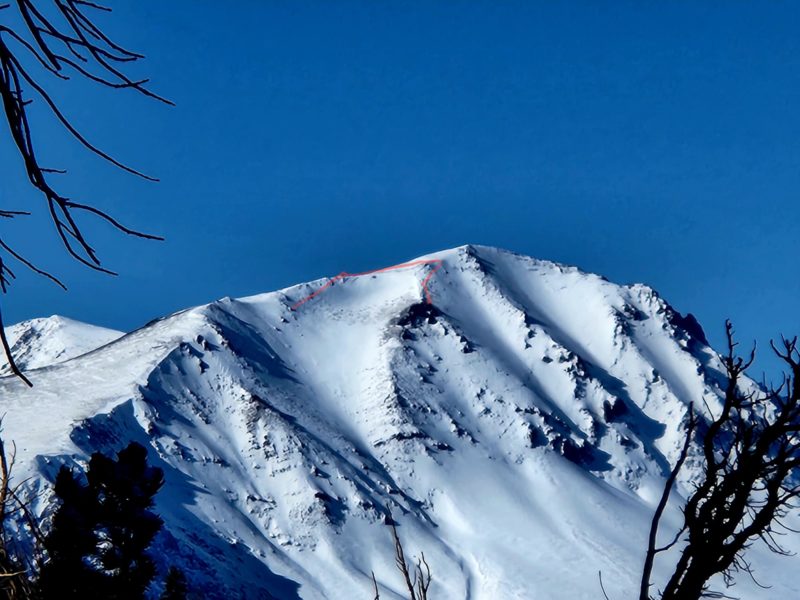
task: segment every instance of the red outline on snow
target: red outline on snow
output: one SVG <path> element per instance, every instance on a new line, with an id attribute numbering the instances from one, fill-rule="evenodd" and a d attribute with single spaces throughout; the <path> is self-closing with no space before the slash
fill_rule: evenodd
<path id="1" fill-rule="evenodd" d="M 427 260 L 421 259 L 413 261 L 379 269 L 358 273 L 353 273 L 343 272 L 330 279 L 320 288 L 291 306 L 291 310 L 296 310 L 301 306 L 324 292 L 338 281 L 350 277 L 358 277 L 386 272 L 399 269 L 422 265 L 432 264 L 436 266 L 427 275 L 422 282 L 422 286 L 427 304 L 432 304 L 431 294 L 428 288 L 428 284 L 433 275 L 441 268 L 443 260 L 439 259 L 433 259 Z"/>

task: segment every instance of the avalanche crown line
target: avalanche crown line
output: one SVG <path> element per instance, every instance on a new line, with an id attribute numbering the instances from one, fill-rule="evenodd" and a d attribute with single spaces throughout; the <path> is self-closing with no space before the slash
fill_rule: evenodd
<path id="1" fill-rule="evenodd" d="M 443 260 L 439 259 L 421 259 L 413 261 L 369 271 L 357 273 L 353 273 L 343 272 L 330 279 L 320 288 L 297 302 L 291 306 L 291 310 L 296 310 L 302 305 L 318 296 L 328 289 L 338 281 L 342 280 L 349 277 L 358 277 L 418 266 L 423 265 L 435 265 L 421 283 L 426 302 L 432 304 L 431 296 L 428 284 L 433 275 L 441 268 Z"/>

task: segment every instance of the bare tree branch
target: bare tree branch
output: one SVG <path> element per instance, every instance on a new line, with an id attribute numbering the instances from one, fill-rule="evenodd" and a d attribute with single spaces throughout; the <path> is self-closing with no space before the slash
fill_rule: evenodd
<path id="1" fill-rule="evenodd" d="M 797 349 L 797 339 L 782 338 L 780 347 L 771 341 L 772 349 L 788 368 L 779 386 L 757 389 L 744 379 L 755 358 L 754 348 L 745 359 L 736 354 L 737 345 L 731 323 L 726 321 L 727 354 L 721 358 L 727 375 L 721 411 L 716 416 L 710 415 L 711 422 L 702 437 L 703 475 L 684 507 L 684 524 L 681 530 L 686 532 L 686 543 L 661 596 L 661 600 L 695 600 L 699 598 L 731 598 L 727 594 L 708 588 L 711 577 L 720 574 L 727 587 L 734 585 L 736 573 L 746 573 L 759 587 L 767 587 L 757 580 L 745 552 L 760 539 L 772 552 L 782 555 L 789 554 L 777 538 L 785 533 L 774 528 L 783 526 L 781 521 L 795 506 L 792 501 L 800 495 L 800 445 L 797 440 L 800 429 L 800 355 Z M 655 549 L 654 536 L 666 496 L 662 496 L 662 501 L 654 515 L 639 600 L 648 600 L 652 559 L 661 549 Z M 679 461 L 665 487 L 666 495 L 683 463 Z"/>
<path id="2" fill-rule="evenodd" d="M 141 60 L 143 55 L 129 50 L 112 40 L 86 11 L 110 12 L 109 8 L 89 0 L 14 0 L 14 5 L 24 25 L 21 31 L 0 24 L 0 97 L 12 139 L 23 162 L 24 168 L 31 185 L 44 197 L 49 214 L 58 236 L 66 250 L 75 260 L 95 270 L 114 275 L 113 271 L 105 268 L 74 217 L 75 211 L 89 213 L 107 222 L 124 234 L 149 239 L 163 239 L 125 226 L 106 212 L 88 204 L 71 200 L 50 185 L 47 175 L 64 171 L 43 167 L 37 154 L 28 109 L 33 97 L 40 99 L 70 135 L 89 151 L 122 170 L 151 181 L 157 180 L 121 162 L 92 143 L 73 126 L 54 99 L 23 63 L 22 56 L 29 56 L 50 75 L 63 80 L 70 79 L 66 72 L 73 71 L 81 77 L 113 89 L 132 89 L 141 94 L 167 104 L 172 102 L 146 88 L 147 79 L 131 79 L 117 66 Z M 63 288 L 63 283 L 59 279 L 35 265 L 0 239 L 0 248 L 33 272 L 47 278 Z M 3 333 L 0 338 L 13 373 L 30 385 L 30 381 L 20 373 Z M 5 263 L 0 263 L 0 287 L 5 293 L 14 275 Z M 0 210 L 0 217 L 10 217 L 28 213 L 24 211 Z M 11 3 L 0 5 L 0 10 L 11 8 Z M 48 14 L 41 8 L 45 3 L 49 6 Z M 13 50 L 7 42 L 13 42 L 18 50 Z M 0 318 L 0 331 L 4 325 Z"/>
<path id="3" fill-rule="evenodd" d="M 408 600 L 428 600 L 428 592 L 433 579 L 430 567 L 423 553 L 417 560 L 413 567 L 407 562 L 404 549 L 398 533 L 395 521 L 389 512 L 386 516 L 386 522 L 390 525 L 395 548 L 395 564 L 403 579 L 408 595 Z M 379 600 L 380 596 L 376 579 L 373 571 L 372 577 L 375 594 L 375 600 Z"/>
<path id="4" fill-rule="evenodd" d="M 11 599 L 32 597 L 28 569 L 30 560 L 22 560 L 13 552 L 10 538 L 7 532 L 9 517 L 17 510 L 27 511 L 27 504 L 15 493 L 19 486 L 11 487 L 12 473 L 16 457 L 16 445 L 11 443 L 11 452 L 7 454 L 4 442 L 0 437 L 0 593 L 3 597 Z M 38 525 L 34 525 L 34 531 L 38 533 Z"/>
<path id="5" fill-rule="evenodd" d="M 672 543 L 662 548 L 656 548 L 658 529 L 664 511 L 668 503 L 671 492 L 675 482 L 688 455 L 695 428 L 695 419 L 693 403 L 690 403 L 688 409 L 689 421 L 683 446 L 678 458 L 665 483 L 662 494 L 653 516 L 648 539 L 648 544 L 640 586 L 640 600 L 650 600 L 649 588 L 651 587 L 651 574 L 656 554 L 666 550 L 678 541 L 681 531 L 676 535 Z"/>

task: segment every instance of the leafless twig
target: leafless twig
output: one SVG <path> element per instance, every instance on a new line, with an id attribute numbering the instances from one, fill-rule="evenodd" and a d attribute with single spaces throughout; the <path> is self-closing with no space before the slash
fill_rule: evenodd
<path id="1" fill-rule="evenodd" d="M 406 561 L 404 549 L 398 534 L 395 522 L 390 515 L 388 519 L 390 525 L 395 546 L 395 563 L 403 578 L 409 594 L 409 600 L 428 600 L 428 591 L 432 581 L 431 571 L 423 553 L 412 568 Z"/>
<path id="2" fill-rule="evenodd" d="M 57 234 L 66 250 L 75 260 L 97 271 L 114 274 L 102 265 L 97 253 L 86 237 L 76 217 L 80 212 L 89 213 L 107 222 L 125 234 L 148 239 L 162 239 L 125 226 L 103 210 L 67 197 L 51 185 L 48 175 L 62 171 L 43 166 L 36 151 L 28 108 L 34 98 L 42 101 L 70 135 L 89 151 L 125 171 L 151 181 L 155 179 L 121 162 L 92 143 L 75 128 L 53 98 L 20 57 L 27 56 L 52 76 L 66 81 L 73 73 L 107 87 L 115 89 L 130 89 L 167 104 L 172 103 L 146 87 L 147 81 L 130 79 L 122 69 L 123 65 L 143 59 L 143 55 L 130 51 L 109 38 L 88 11 L 93 10 L 108 13 L 110 9 L 98 3 L 85 0 L 15 0 L 14 4 L 24 24 L 20 32 L 0 24 L 0 98 L 13 142 L 23 162 L 25 171 L 32 186 L 44 197 L 49 214 Z M 0 247 L 12 258 L 34 272 L 47 278 L 63 288 L 64 284 L 55 276 L 37 267 L 0 239 Z M 5 292 L 15 274 L 0 257 L 0 291 Z M 0 339 L 12 372 L 30 385 L 17 367 L 4 334 L 0 333 Z M 27 214 L 27 211 L 1 210 L 0 217 L 11 218 Z M 9 3 L 0 5 L 0 10 L 11 7 Z M 50 5 L 47 12 L 42 7 L 43 3 Z M 0 332 L 4 325 L 0 314 Z"/>

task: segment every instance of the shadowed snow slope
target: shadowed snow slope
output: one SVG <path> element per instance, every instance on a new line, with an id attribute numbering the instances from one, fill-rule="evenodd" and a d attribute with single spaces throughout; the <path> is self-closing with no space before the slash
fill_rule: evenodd
<path id="1" fill-rule="evenodd" d="M 11 377 L 0 379 L 5 438 L 18 443 L 19 477 L 32 474 L 31 492 L 47 488 L 59 465 L 85 461 L 92 451 L 114 452 L 133 439 L 145 444 L 167 478 L 157 506 L 166 523 L 155 552 L 162 569 L 178 563 L 206 597 L 338 599 L 372 598 L 370 572 L 375 571 L 384 600 L 403 597 L 385 517 L 391 511 L 410 555 L 424 551 L 433 571 L 432 599 L 598 599 L 600 570 L 611 598 L 634 598 L 649 519 L 665 476 L 680 447 L 688 402 L 719 406 L 720 362 L 693 318 L 679 315 L 651 289 L 642 285 L 620 286 L 577 269 L 484 247 L 467 246 L 427 256 L 444 261 L 429 283 L 433 304 L 425 304 L 421 283 L 432 267 L 423 265 L 341 280 L 294 312 L 290 307 L 319 288 L 324 280 L 244 299 L 226 299 L 169 316 L 66 363 L 38 362 L 32 390 Z M 748 600 L 798 596 L 796 558 L 775 558 L 756 546 L 752 555 L 759 576 L 775 587 L 764 591 L 743 579 L 736 591 Z M 678 521 L 680 498 L 677 494 L 664 526 L 665 541 Z M 87 341 L 77 336 L 71 356 L 100 345 L 88 329 Z M 696 475 L 697 461 L 691 457 L 682 485 Z M 36 509 L 48 513 L 48 495 L 43 494 Z"/>

